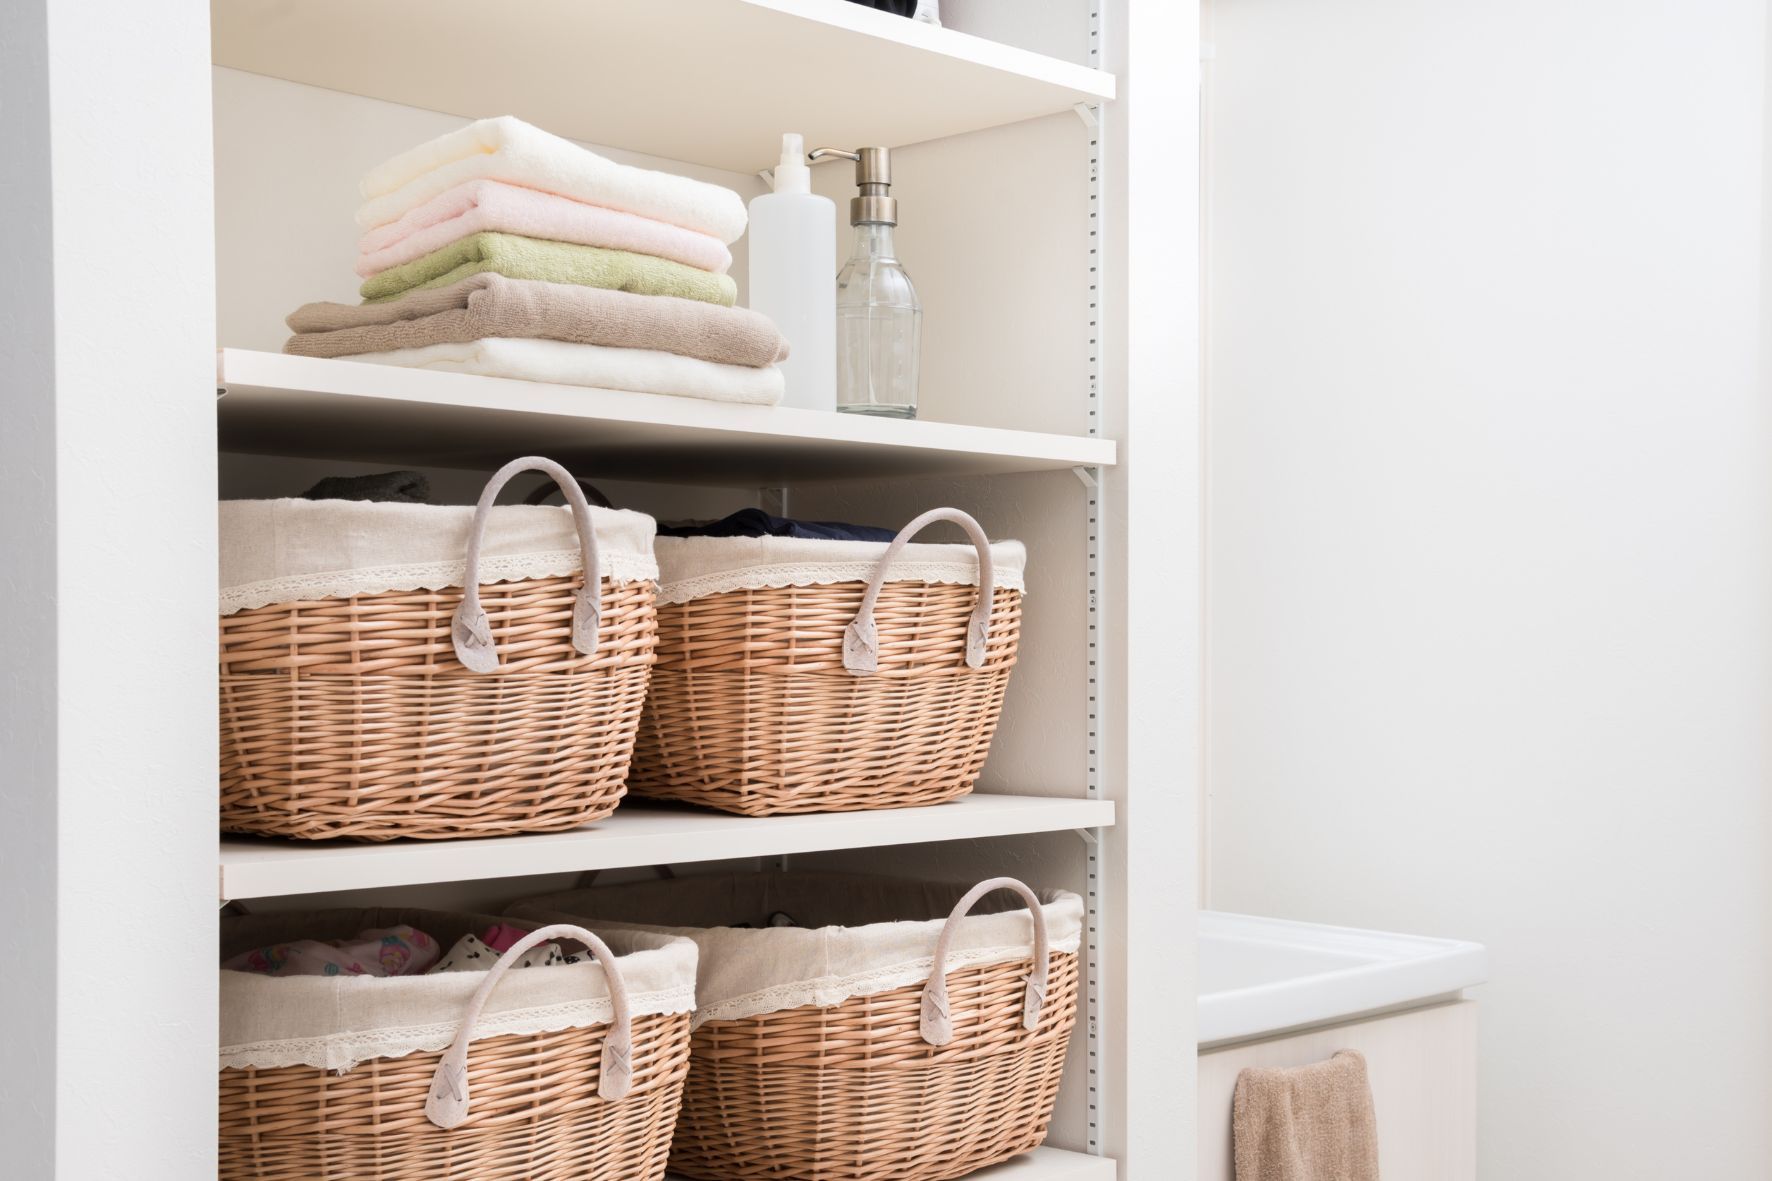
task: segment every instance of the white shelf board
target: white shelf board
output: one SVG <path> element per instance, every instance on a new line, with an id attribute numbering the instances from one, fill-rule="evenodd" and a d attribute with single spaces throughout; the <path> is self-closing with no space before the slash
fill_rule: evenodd
<path id="1" fill-rule="evenodd" d="M 225 348 L 218 351 L 218 443 L 226 451 L 453 468 L 494 469 L 517 454 L 544 453 L 589 478 L 639 478 L 665 482 L 764 485 L 802 480 L 997 474 L 1114 465 L 1118 450 L 1112 440 L 923 421 L 902 421 L 780 407 L 761 407 Z"/>
<path id="2" fill-rule="evenodd" d="M 338 841 L 307 842 L 223 836 L 220 843 L 220 894 L 224 900 L 602 869 L 780 855 L 1105 827 L 1115 822 L 1112 801 L 976 793 L 951 803 L 923 808 L 751 818 L 627 800 L 603 822 L 566 833 L 474 840 L 367 844 Z"/>
<path id="3" fill-rule="evenodd" d="M 1041 1147 L 1003 1163 L 970 1174 L 967 1181 L 1116 1181 L 1117 1164 L 1111 1159 L 1053 1148 Z"/>
<path id="4" fill-rule="evenodd" d="M 1117 1166 L 1111 1159 L 1046 1147 L 1040 1147 L 998 1165 L 989 1167 L 967 1175 L 966 1181 L 1115 1181 Z M 674 1175 L 667 1175 L 666 1181 L 681 1181 Z"/>
<path id="5" fill-rule="evenodd" d="M 218 65 L 470 118 L 512 114 L 569 138 L 743 172 L 774 166 L 783 131 L 802 131 L 808 145 L 895 147 L 1026 120 L 1115 97 L 1114 75 L 839 0 L 528 0 L 491 9 L 481 0 L 343 0 L 211 0 L 212 60 Z"/>

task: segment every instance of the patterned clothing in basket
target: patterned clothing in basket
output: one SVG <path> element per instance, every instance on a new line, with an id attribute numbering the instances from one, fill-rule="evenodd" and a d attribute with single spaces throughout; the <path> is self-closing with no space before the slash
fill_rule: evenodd
<path id="1" fill-rule="evenodd" d="M 302 940 L 273 944 L 236 955 L 222 964 L 222 968 L 273 976 L 366 976 L 383 977 L 421 975 L 438 960 L 439 948 L 436 940 L 410 926 L 402 925 L 389 928 L 364 930 L 352 939 L 334 941 Z"/>
<path id="2" fill-rule="evenodd" d="M 480 938 L 471 934 L 461 938 L 431 970 L 430 974 L 464 971 L 487 971 L 499 959 L 500 953 Z M 515 968 L 556 965 L 568 962 L 566 955 L 557 943 L 548 942 L 535 947 L 524 953 L 509 966 Z"/>
<path id="3" fill-rule="evenodd" d="M 458 940 L 428 974 L 463 971 L 484 971 L 529 933 L 526 929 L 500 923 L 490 927 L 481 936 L 467 935 Z M 555 942 L 546 942 L 528 950 L 507 966 L 514 968 L 573 964 L 593 961 L 589 951 Z"/>

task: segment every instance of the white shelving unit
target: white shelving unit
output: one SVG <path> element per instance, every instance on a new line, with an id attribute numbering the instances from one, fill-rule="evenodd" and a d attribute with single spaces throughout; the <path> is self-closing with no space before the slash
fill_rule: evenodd
<path id="1" fill-rule="evenodd" d="M 922 25 L 839 0 L 429 0 L 212 0 L 210 7 L 90 0 L 76 19 L 11 12 L 0 56 L 0 122 L 15 150 L 4 196 L 18 248 L 1 295 L 10 425 L 0 432 L 0 551 L 24 573 L 12 579 L 12 676 L 0 679 L 0 732 L 8 754 L 0 882 L 25 914 L 15 939 L 47 952 L 0 1013 L 0 1037 L 29 1068 L 0 1074 L 0 1129 L 19 1177 L 83 1181 L 129 1159 L 136 1181 L 185 1181 L 215 1173 L 215 972 L 204 956 L 170 957 L 149 973 L 95 971 L 76 956 L 95 930 L 130 931 L 163 947 L 202 949 L 213 939 L 217 896 L 277 908 L 369 890 L 421 903 L 429 890 L 499 907 L 538 874 L 768 858 L 957 879 L 1007 873 L 1085 895 L 1084 1001 L 1046 1147 L 975 1175 L 982 1181 L 1186 1181 L 1193 1164 L 1192 919 L 1196 873 L 1199 402 L 1196 376 L 1197 0 L 976 0 L 947 7 L 989 38 Z M 625 803 L 608 821 L 565 834 L 480 841 L 344 846 L 215 837 L 215 493 L 285 495 L 349 463 L 423 468 L 449 493 L 514 454 L 550 454 L 656 515 L 713 515 L 764 497 L 799 516 L 902 521 L 935 503 L 957 503 L 1030 550 L 1021 657 L 978 793 L 954 804 L 905 811 L 752 819 Z M 905 220 L 899 240 L 926 304 L 923 419 L 894 423 L 283 356 L 281 315 L 306 300 L 350 298 L 355 178 L 376 161 L 469 118 L 503 113 L 754 196 L 784 130 L 824 143 L 892 146 Z M 848 189 L 843 169 L 816 179 L 833 196 Z"/>
<path id="2" fill-rule="evenodd" d="M 1007 1162 L 978 1171 L 970 1175 L 970 1181 L 1113 1181 L 1116 1175 L 1115 1162 L 1101 1157 L 1042 1147 Z"/>
<path id="3" fill-rule="evenodd" d="M 1113 1181 L 1116 1171 L 1113 1161 L 1099 1157 L 1047 1148 L 1038 1148 L 1022 1157 L 972 1174 L 974 1181 Z"/>
<path id="4" fill-rule="evenodd" d="M 902 810 L 765 817 L 741 817 L 628 801 L 607 820 L 572 832 L 459 842 L 402 842 L 379 846 L 335 841 L 309 843 L 224 837 L 220 843 L 220 893 L 223 901 L 334 891 L 629 867 L 783 855 L 1109 827 L 1113 824 L 1114 804 L 1105 800 L 976 794 L 943 806 Z"/>
<path id="5" fill-rule="evenodd" d="M 513 114 L 571 138 L 744 173 L 774 166 L 782 128 L 799 127 L 809 143 L 862 143 L 898 147 L 1010 124 L 1114 98 L 1116 78 L 1109 73 L 835 0 L 530 0 L 494 20 L 478 0 L 427 0 L 421 21 L 408 4 L 353 0 L 226 0 L 212 6 L 214 60 L 218 65 L 473 119 L 492 112 Z"/>
<path id="6" fill-rule="evenodd" d="M 218 434 L 223 450 L 487 470 L 544 440 L 550 457 L 605 476 L 764 486 L 807 480 L 986 475 L 1112 466 L 1118 452 L 1113 440 L 932 422 L 864 418 L 782 407 L 747 406 L 223 348 L 218 354 Z"/>

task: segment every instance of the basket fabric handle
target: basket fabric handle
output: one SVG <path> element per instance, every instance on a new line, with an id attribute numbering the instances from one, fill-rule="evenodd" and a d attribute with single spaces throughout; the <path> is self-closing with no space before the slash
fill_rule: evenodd
<path id="1" fill-rule="evenodd" d="M 1031 1031 L 1037 1027 L 1047 992 L 1049 961 L 1049 943 L 1047 922 L 1039 899 L 1027 885 L 1014 878 L 998 877 L 979 883 L 957 903 L 943 927 L 934 954 L 931 975 L 921 997 L 920 1035 L 929 1045 L 942 1046 L 952 1041 L 953 1033 L 946 982 L 947 958 L 958 924 L 979 900 L 998 889 L 1009 889 L 1019 894 L 1027 905 L 1034 930 L 1034 957 L 1024 997 L 1023 1027 Z"/>
<path id="2" fill-rule="evenodd" d="M 471 1039 L 486 1001 L 512 963 L 541 942 L 566 937 L 584 943 L 603 967 L 613 1011 L 612 1020 L 603 1043 L 598 1095 L 609 1101 L 623 1099 L 631 1090 L 632 1076 L 631 1050 L 632 1046 L 631 1018 L 626 987 L 612 952 L 600 938 L 586 929 L 566 923 L 538 928 L 509 948 L 488 972 L 472 998 L 457 1035 L 435 1071 L 425 1106 L 426 1118 L 445 1130 L 459 1125 L 468 1118 L 470 1099 L 467 1061 Z"/>
<path id="3" fill-rule="evenodd" d="M 978 598 L 968 624 L 965 658 L 967 666 L 981 668 L 985 661 L 994 593 L 994 568 L 989 539 L 976 519 L 958 508 L 934 508 L 918 516 L 904 527 L 889 545 L 869 583 L 859 610 L 844 632 L 843 663 L 846 670 L 855 675 L 870 675 L 878 670 L 878 639 L 874 616 L 875 605 L 890 566 L 913 536 L 932 523 L 945 520 L 961 524 L 977 551 L 979 559 Z"/>
<path id="4" fill-rule="evenodd" d="M 584 584 L 575 597 L 572 628 L 572 644 L 579 653 L 591 656 L 596 651 L 601 607 L 601 575 L 597 545 L 586 498 L 576 479 L 554 460 L 531 456 L 510 461 L 490 478 L 479 499 L 470 528 L 464 582 L 464 597 L 455 614 L 452 627 L 453 648 L 460 663 L 474 673 L 493 673 L 500 667 L 489 620 L 481 604 L 479 589 L 479 562 L 488 518 L 498 494 L 512 477 L 527 471 L 543 471 L 559 486 L 571 508 L 582 557 Z"/>

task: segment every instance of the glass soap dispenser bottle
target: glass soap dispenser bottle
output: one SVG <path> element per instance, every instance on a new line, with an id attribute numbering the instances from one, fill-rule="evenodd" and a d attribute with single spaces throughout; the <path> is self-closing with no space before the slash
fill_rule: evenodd
<path id="1" fill-rule="evenodd" d="M 921 307 L 914 286 L 897 257 L 894 238 L 898 203 L 890 194 L 891 177 L 889 149 L 872 147 L 852 151 L 824 148 L 809 153 L 812 160 L 834 157 L 855 160 L 859 193 L 850 202 L 851 223 L 854 228 L 853 250 L 837 276 L 836 299 L 837 353 L 837 407 L 839 411 L 905 419 L 916 417 L 920 356 Z"/>

